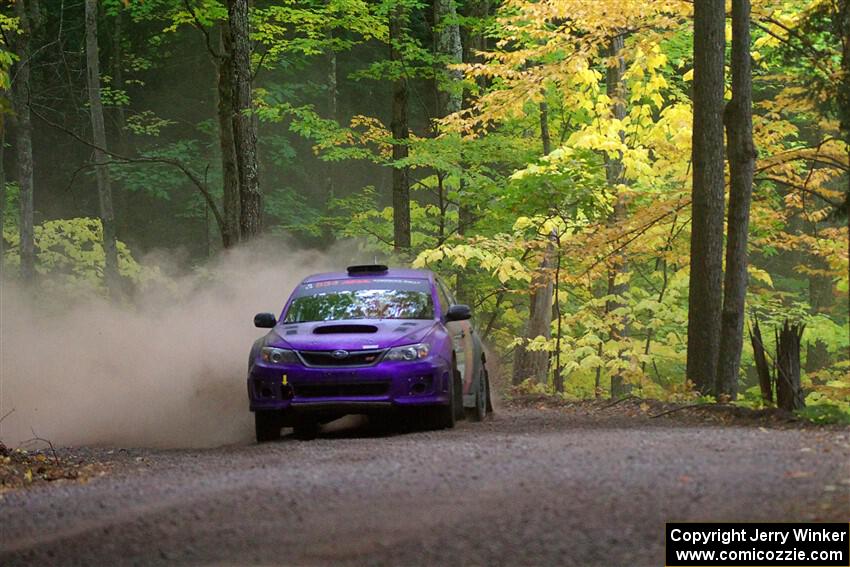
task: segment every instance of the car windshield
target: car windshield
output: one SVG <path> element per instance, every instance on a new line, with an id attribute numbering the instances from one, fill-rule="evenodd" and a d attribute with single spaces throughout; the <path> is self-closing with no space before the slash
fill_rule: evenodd
<path id="1" fill-rule="evenodd" d="M 333 280 L 302 284 L 294 293 L 294 297 L 285 315 L 284 322 L 289 323 L 367 319 L 432 319 L 434 315 L 430 284 L 426 279 L 357 279 Z"/>

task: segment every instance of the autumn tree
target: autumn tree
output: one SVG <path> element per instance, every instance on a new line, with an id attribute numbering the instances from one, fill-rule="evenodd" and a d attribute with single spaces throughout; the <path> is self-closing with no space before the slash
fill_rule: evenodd
<path id="1" fill-rule="evenodd" d="M 693 212 L 692 221 L 690 263 L 691 269 L 689 290 L 687 376 L 702 393 L 714 393 L 720 339 L 723 286 L 724 148 L 723 112 L 724 108 L 725 4 L 724 0 L 707 0 L 694 3 L 693 142 L 692 166 L 693 170 L 692 206 Z"/>

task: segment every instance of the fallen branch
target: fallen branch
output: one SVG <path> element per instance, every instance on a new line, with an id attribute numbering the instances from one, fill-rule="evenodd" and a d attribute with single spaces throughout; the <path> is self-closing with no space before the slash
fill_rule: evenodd
<path id="1" fill-rule="evenodd" d="M 691 404 L 675 408 L 650 416 L 651 419 L 653 419 L 677 412 L 682 410 L 703 407 L 707 404 L 699 403 Z"/>

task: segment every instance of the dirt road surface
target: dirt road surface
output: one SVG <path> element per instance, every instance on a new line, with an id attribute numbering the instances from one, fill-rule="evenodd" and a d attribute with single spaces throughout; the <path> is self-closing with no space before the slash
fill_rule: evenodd
<path id="1" fill-rule="evenodd" d="M 288 437 L 274 444 L 229 446 L 215 450 L 126 451 L 127 466 L 84 484 L 65 483 L 6 493 L 0 500 L 0 565 L 136 565 L 179 564 L 206 565 L 663 565 L 664 521 L 850 520 L 850 433 L 846 430 L 788 430 L 684 424 L 663 419 L 641 420 L 580 416 L 557 410 L 505 409 L 483 424 L 463 422 L 450 431 L 381 435 L 353 420 L 309 443 Z"/>

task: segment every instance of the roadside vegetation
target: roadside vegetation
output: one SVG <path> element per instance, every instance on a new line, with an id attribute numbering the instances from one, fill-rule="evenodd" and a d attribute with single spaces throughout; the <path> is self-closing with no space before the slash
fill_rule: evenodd
<path id="1" fill-rule="evenodd" d="M 202 274 L 210 259 L 262 238 L 286 248 L 328 250 L 341 241 L 357 241 L 361 257 L 434 270 L 453 284 L 459 300 L 470 305 L 514 397 L 532 395 L 562 402 L 627 398 L 622 404 L 729 404 L 758 411 L 778 404 L 812 422 L 850 424 L 850 331 L 848 327 L 848 200 L 850 196 L 850 2 L 846 0 L 621 1 L 347 0 L 114 0 L 15 0 L 0 7 L 0 220 L 0 276 L 50 298 L 98 295 L 131 305 L 137 289 L 171 285 L 157 258 Z"/>

